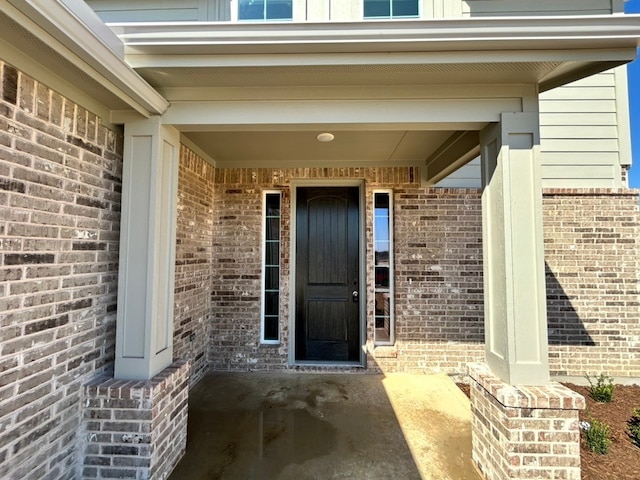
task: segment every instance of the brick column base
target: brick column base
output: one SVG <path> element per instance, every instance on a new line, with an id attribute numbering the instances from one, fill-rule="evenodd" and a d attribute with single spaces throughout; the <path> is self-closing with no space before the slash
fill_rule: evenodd
<path id="1" fill-rule="evenodd" d="M 553 479 L 580 480 L 580 436 L 578 411 L 585 408 L 585 401 L 582 396 L 557 383 L 541 386 L 512 386 L 501 381 L 483 364 L 470 364 L 472 423 L 472 459 L 487 480 L 520 479 Z"/>
<path id="2" fill-rule="evenodd" d="M 165 480 L 186 451 L 189 363 L 186 361 L 177 361 L 149 381 L 136 381 L 116 380 L 111 377 L 99 377 L 84 387 L 84 418 L 87 442 L 84 459 L 83 478 L 92 479 L 114 478 L 144 480 Z"/>

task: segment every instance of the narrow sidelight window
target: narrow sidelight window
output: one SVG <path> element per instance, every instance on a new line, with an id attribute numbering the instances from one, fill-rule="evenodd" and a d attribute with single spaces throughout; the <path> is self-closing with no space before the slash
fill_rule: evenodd
<path id="1" fill-rule="evenodd" d="M 374 196 L 374 260 L 375 282 L 375 334 L 374 341 L 376 345 L 392 345 L 394 341 L 393 282 L 393 233 L 392 210 L 392 193 L 388 191 L 375 191 Z"/>
<path id="2" fill-rule="evenodd" d="M 262 298 L 262 334 L 261 343 L 274 344 L 279 343 L 279 323 L 280 315 L 279 311 L 280 297 L 280 264 L 281 242 L 280 238 L 281 224 L 281 192 L 264 192 L 264 198 L 263 219 L 264 223 L 263 234 L 263 275 Z"/>
<path id="3" fill-rule="evenodd" d="M 391 18 L 414 17 L 419 17 L 419 11 L 418 0 L 364 0 L 364 18 Z"/>
<path id="4" fill-rule="evenodd" d="M 238 20 L 292 20 L 292 0 L 238 0 Z"/>

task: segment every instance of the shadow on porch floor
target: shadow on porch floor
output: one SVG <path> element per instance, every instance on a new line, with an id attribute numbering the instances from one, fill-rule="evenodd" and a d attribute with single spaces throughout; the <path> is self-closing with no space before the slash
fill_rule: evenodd
<path id="1" fill-rule="evenodd" d="M 168 480 L 255 479 L 426 479 L 450 480 L 480 479 L 471 462 L 470 407 L 466 397 L 448 377 L 395 374 L 389 375 L 270 373 L 215 373 L 206 377 L 190 393 L 187 453 Z"/>

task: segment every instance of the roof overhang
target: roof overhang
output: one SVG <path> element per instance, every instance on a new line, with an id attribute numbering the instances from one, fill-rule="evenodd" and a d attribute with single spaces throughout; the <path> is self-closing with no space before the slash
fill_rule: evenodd
<path id="1" fill-rule="evenodd" d="M 300 162 L 298 151 L 312 150 L 304 139 L 310 131 L 328 124 L 342 131 L 335 146 L 342 142 L 352 148 L 335 160 L 352 159 L 368 146 L 380 155 L 380 162 L 414 162 L 415 158 L 427 159 L 431 178 L 438 178 L 465 162 L 476 153 L 477 130 L 501 111 L 517 110 L 537 93 L 634 60 L 640 37 L 640 15 L 475 18 L 434 20 L 364 21 L 347 23 L 219 23 L 193 22 L 104 24 L 82 0 L 0 0 L 0 56 L 63 94 L 84 95 L 85 106 L 114 124 L 142 116 L 163 115 L 164 120 L 199 141 L 199 145 L 230 143 L 228 132 L 237 132 L 239 152 L 251 130 L 262 136 L 261 148 L 280 160 L 288 154 Z M 293 144 L 299 139 L 295 152 L 282 151 L 282 146 Z M 267 131 L 286 132 L 278 142 Z M 374 142 L 387 138 L 388 152 Z M 427 153 L 417 147 L 429 143 Z M 317 162 L 327 162 L 324 152 Z M 268 141 L 274 149 L 263 148 Z"/>
<path id="2" fill-rule="evenodd" d="M 254 76 L 259 68 L 271 76 L 274 69 L 308 69 L 336 66 L 356 68 L 368 66 L 411 66 L 415 69 L 430 69 L 430 73 L 451 72 L 447 75 L 430 75 L 437 81 L 448 81 L 461 71 L 480 72 L 476 75 L 464 75 L 458 81 L 483 83 L 483 77 L 492 83 L 536 83 L 542 91 L 629 62 L 635 58 L 640 36 L 640 15 L 603 15 L 599 16 L 512 17 L 387 21 L 366 21 L 347 23 L 228 23 L 186 22 L 109 24 L 124 44 L 126 61 L 158 88 L 178 85 L 171 77 L 179 75 L 186 80 L 194 68 L 204 72 L 214 69 L 224 74 L 225 70 L 251 68 Z M 515 69 L 521 72 L 521 76 L 505 75 L 506 82 L 500 80 L 499 71 L 509 72 Z M 206 78 L 206 85 L 215 85 L 210 78 Z M 207 75 L 200 75 L 203 85 Z"/>
<path id="3" fill-rule="evenodd" d="M 89 108 L 95 107 L 97 114 L 105 110 L 131 109 L 144 116 L 162 114 L 169 106 L 168 102 L 124 61 L 124 44 L 97 16 L 82 0 L 0 0 L 0 56 L 25 72 L 49 83 L 51 87 L 73 97 L 84 96 Z"/>
<path id="4" fill-rule="evenodd" d="M 8 59 L 20 63 L 20 54 L 25 54 L 43 69 L 58 75 L 111 110 L 131 109 L 145 116 L 164 113 L 170 105 L 161 94 L 173 88 L 190 87 L 242 86 L 242 78 L 252 86 L 269 85 L 276 73 L 284 86 L 314 82 L 356 85 L 366 78 L 369 84 L 483 84 L 535 84 L 543 91 L 633 60 L 640 36 L 640 15 L 472 18 L 458 19 L 308 23 L 270 23 L 189 22 L 104 24 L 83 0 L 0 0 L 0 42 Z"/>
<path id="5" fill-rule="evenodd" d="M 124 44 L 125 61 L 172 103 L 165 118 L 218 161 L 218 165 L 324 165 L 331 160 L 354 165 L 360 160 L 368 162 L 426 164 L 427 178 L 433 183 L 466 163 L 478 153 L 478 130 L 502 111 L 519 111 L 535 94 L 628 62 L 636 58 L 640 27 L 639 16 L 598 16 L 518 17 L 311 23 L 223 23 L 187 22 L 108 24 Z M 336 142 L 328 148 L 315 142 L 315 134 L 327 128 L 336 134 Z"/>

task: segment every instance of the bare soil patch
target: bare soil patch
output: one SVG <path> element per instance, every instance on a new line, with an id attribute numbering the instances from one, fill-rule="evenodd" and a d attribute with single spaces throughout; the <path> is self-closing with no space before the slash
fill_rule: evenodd
<path id="1" fill-rule="evenodd" d="M 580 419 L 588 421 L 592 419 L 596 419 L 610 426 L 612 433 L 612 442 L 608 453 L 603 455 L 592 452 L 588 449 L 583 435 L 581 447 L 582 480 L 591 480 L 614 479 L 619 480 L 640 480 L 640 448 L 634 445 L 626 432 L 627 422 L 631 417 L 634 408 L 640 408 L 640 385 L 629 386 L 615 385 L 612 402 L 608 403 L 597 403 L 590 397 L 588 388 L 571 384 L 566 384 L 567 387 L 581 394 L 585 397 L 587 404 L 586 410 L 580 412 Z"/>
<path id="2" fill-rule="evenodd" d="M 640 448 L 634 445 L 627 433 L 627 421 L 631 418 L 634 408 L 640 408 L 640 386 L 636 385 L 628 386 L 616 385 L 611 403 L 597 403 L 589 395 L 589 388 L 572 384 L 564 384 L 569 388 L 585 397 L 587 405 L 586 409 L 580 413 L 580 420 L 588 421 L 595 419 L 605 423 L 611 427 L 612 433 L 611 437 L 612 441 L 608 454 L 603 455 L 592 452 L 588 449 L 582 433 L 581 450 L 582 480 L 640 480 Z M 469 397 L 469 385 L 458 384 L 459 388 Z"/>

